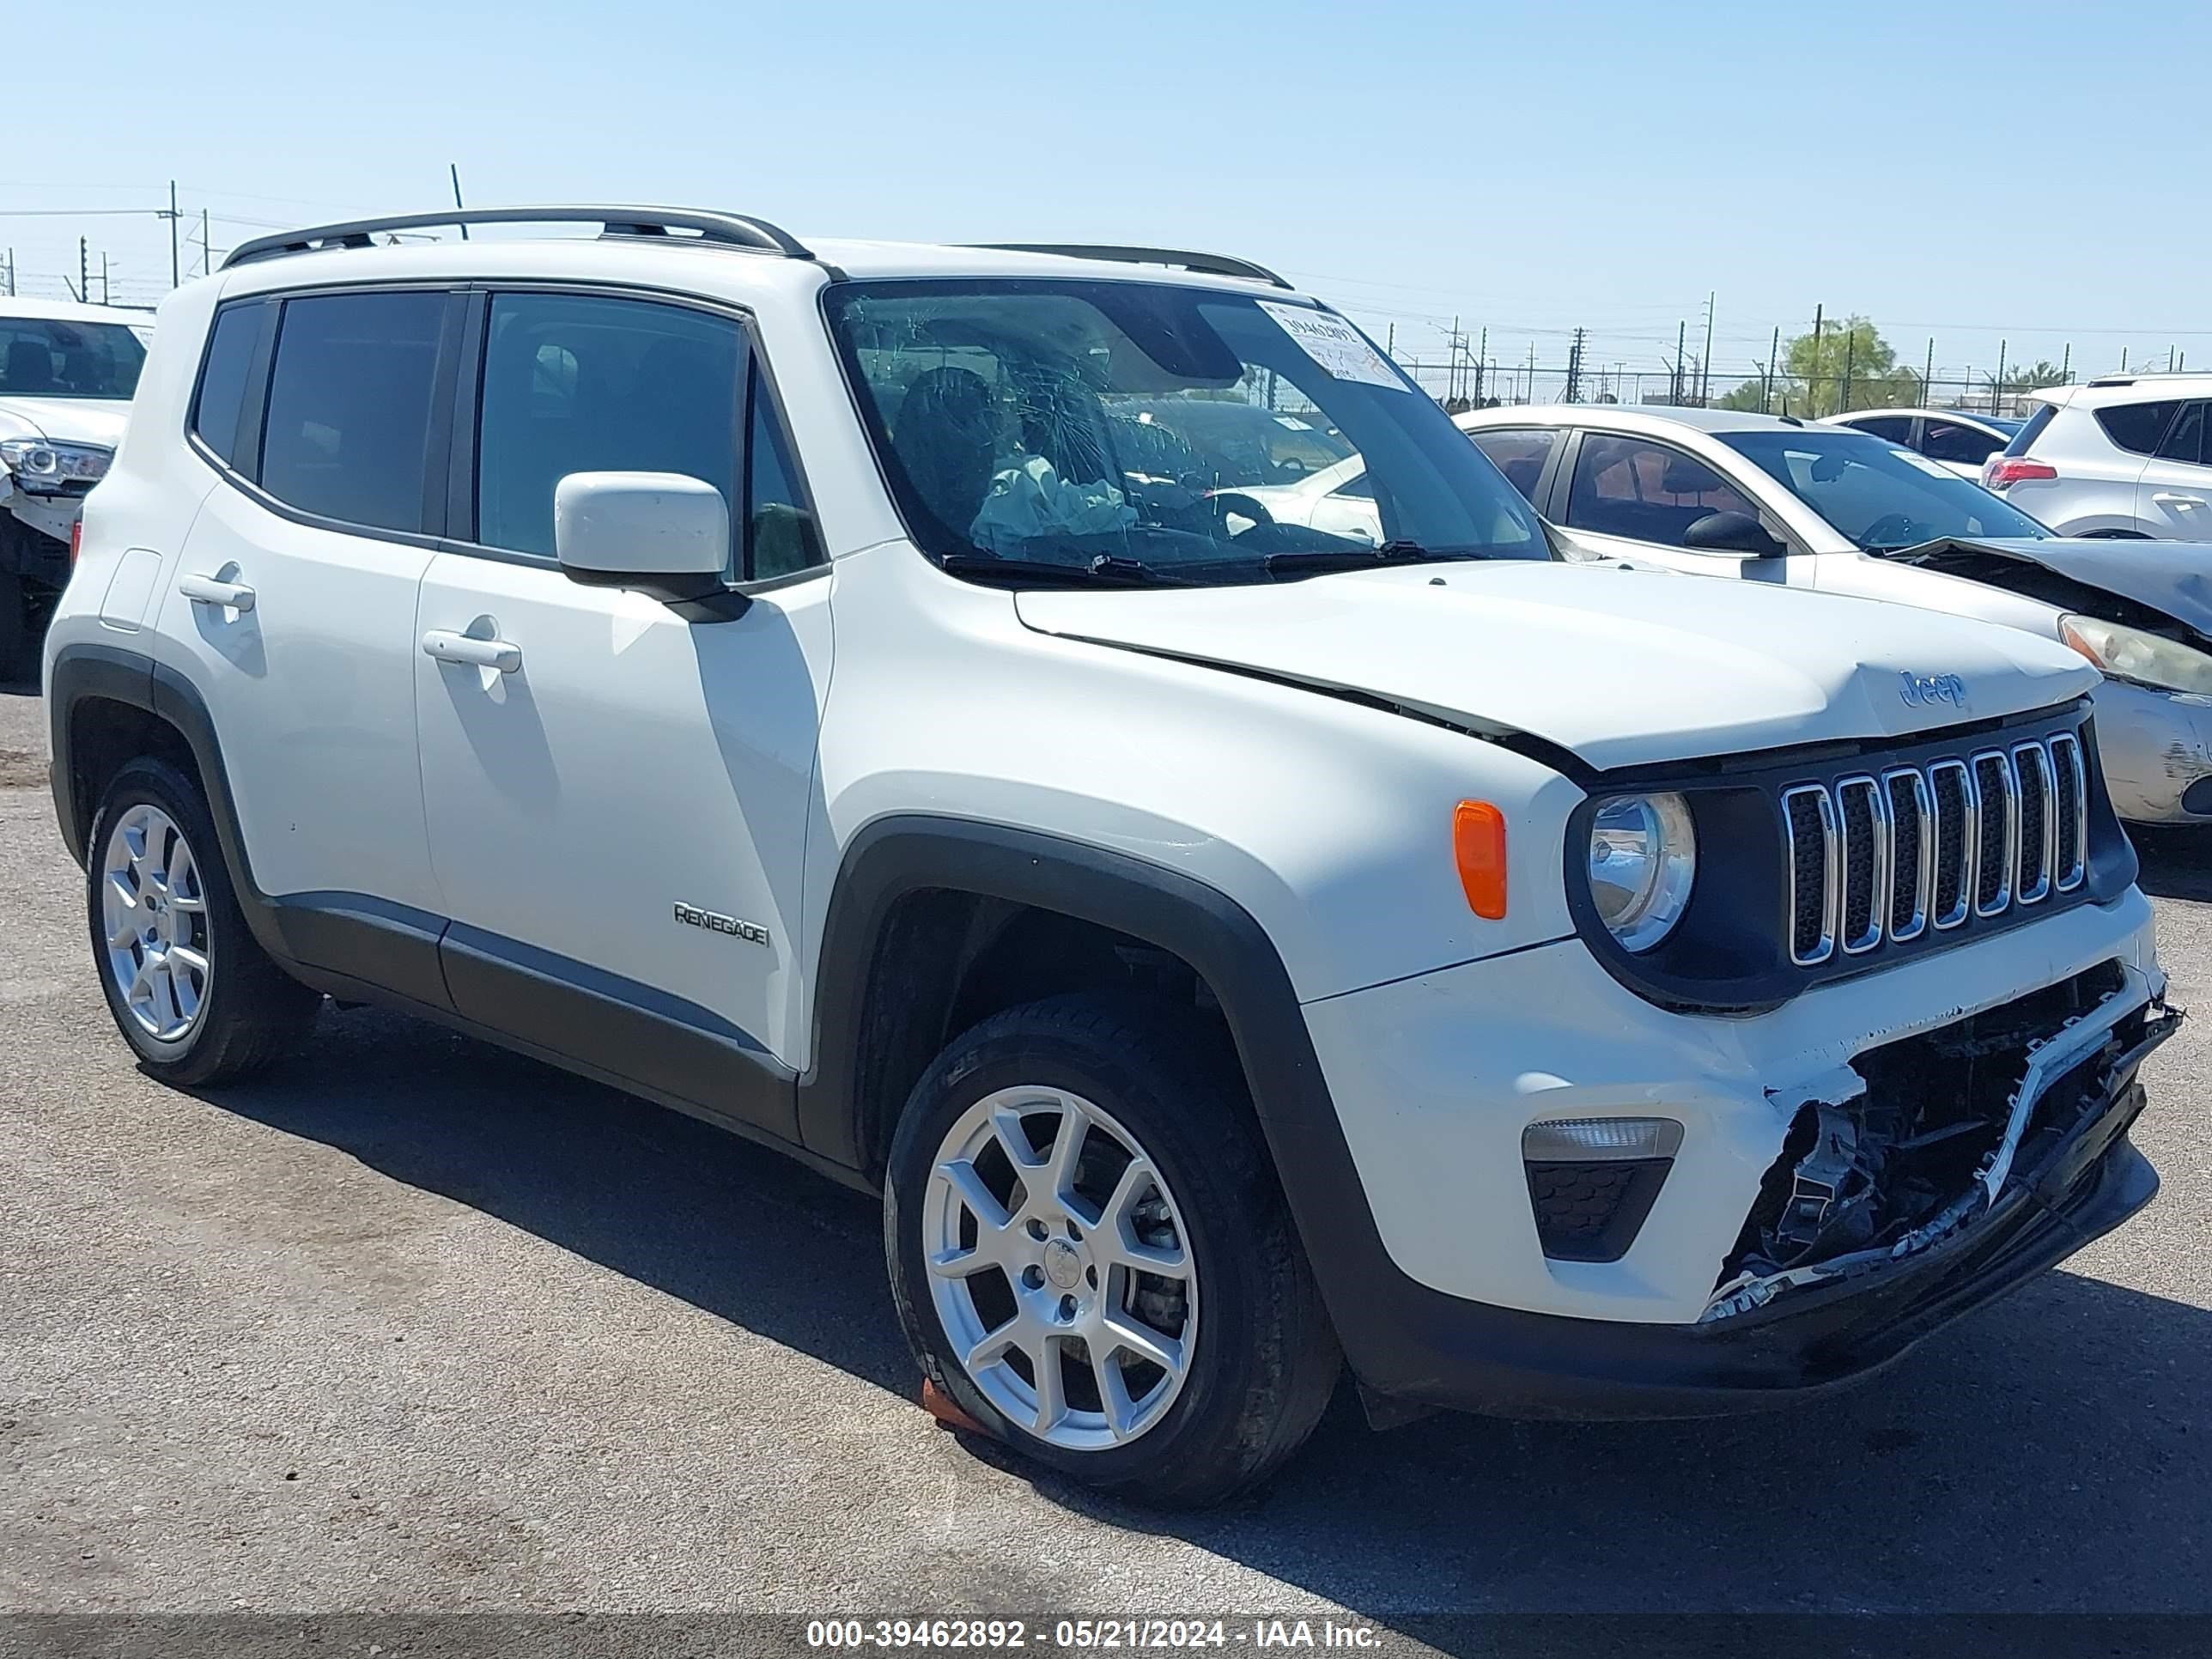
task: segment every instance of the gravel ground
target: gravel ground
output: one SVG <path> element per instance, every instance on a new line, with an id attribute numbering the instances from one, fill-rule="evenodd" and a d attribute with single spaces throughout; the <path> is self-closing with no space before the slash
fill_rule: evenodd
<path id="1" fill-rule="evenodd" d="M 429 1027 L 373 1012 L 325 1013 L 313 1052 L 264 1085 L 191 1096 L 153 1085 L 128 1063 L 85 963 L 79 881 L 52 826 L 36 696 L 0 692 L 0 1607 L 44 1610 L 711 1609 L 1109 1612 L 1347 1609 L 1379 1622 L 1425 1610 L 2212 1610 L 2201 1541 L 2212 1531 L 2212 1166 L 2203 1133 L 2212 1020 L 2198 1019 L 2152 1062 L 2153 1108 L 2137 1136 L 2166 1178 L 2154 1207 L 2057 1272 L 1930 1342 L 1881 1382 L 1824 1404 L 1754 1419 L 1691 1425 L 1539 1426 L 1437 1417 L 1380 1437 L 1342 1409 L 1273 1490 L 1230 1512 L 1165 1519 L 1104 1504 L 970 1450 L 923 1415 L 884 1290 L 873 1206 L 775 1157 L 676 1116 Z M 2212 845 L 2176 838 L 2146 848 L 2177 999 L 2212 1006 Z"/>

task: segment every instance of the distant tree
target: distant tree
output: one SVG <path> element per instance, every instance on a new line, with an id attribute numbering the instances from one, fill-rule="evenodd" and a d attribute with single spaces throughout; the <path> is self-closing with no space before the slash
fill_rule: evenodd
<path id="1" fill-rule="evenodd" d="M 1793 381 L 1792 412 L 1808 416 L 1826 416 L 1852 409 L 1896 405 L 1908 385 L 1914 399 L 1919 394 L 1919 379 L 1909 371 L 1896 372 L 1895 352 L 1868 318 L 1856 315 L 1822 326 L 1818 339 L 1809 331 L 1789 340 L 1783 362 Z"/>
<path id="2" fill-rule="evenodd" d="M 1725 410 L 1738 411 L 1758 411 L 1769 407 L 1779 408 L 1778 399 L 1785 389 L 1784 382 L 1778 381 L 1771 392 L 1764 374 L 1742 382 L 1715 400 L 1715 406 Z"/>
<path id="3" fill-rule="evenodd" d="M 2005 385 L 2006 390 L 2022 391 L 2063 384 L 2069 380 L 2068 371 L 2047 360 L 2039 360 L 2035 363 L 2008 371 Z"/>

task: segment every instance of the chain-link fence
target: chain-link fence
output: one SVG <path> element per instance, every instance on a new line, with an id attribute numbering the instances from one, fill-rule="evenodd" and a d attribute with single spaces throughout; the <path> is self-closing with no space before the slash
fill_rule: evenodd
<path id="1" fill-rule="evenodd" d="M 1631 371 L 1617 368 L 1426 360 L 1401 355 L 1397 361 L 1430 393 L 1451 410 L 1500 404 L 1571 403 L 1659 406 L 1717 406 L 1811 418 L 1867 409 L 1936 407 L 2006 418 L 2023 418 L 2033 407 L 2033 392 L 2053 381 L 2031 382 L 2011 375 L 2001 387 L 1989 375 L 1925 378 L 1911 370 L 1893 370 L 1879 376 L 1804 377 L 1743 370 Z"/>

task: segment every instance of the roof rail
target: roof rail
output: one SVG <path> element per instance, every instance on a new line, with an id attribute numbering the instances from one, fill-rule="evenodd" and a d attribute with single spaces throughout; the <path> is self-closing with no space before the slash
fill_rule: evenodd
<path id="1" fill-rule="evenodd" d="M 1279 275 L 1255 263 L 1231 257 L 1184 250 L 1135 246 L 991 243 L 970 246 L 994 250 L 1046 254 L 1086 259 L 1168 265 L 1195 272 L 1259 281 L 1285 290 L 1292 286 Z"/>
<path id="2" fill-rule="evenodd" d="M 410 229 L 501 223 L 598 222 L 610 236 L 666 237 L 677 230 L 695 232 L 698 240 L 794 258 L 811 259 L 811 252 L 783 230 L 767 221 L 746 216 L 690 210 L 614 206 L 567 205 L 451 210 L 323 225 L 252 239 L 232 250 L 223 268 L 327 246 L 363 247 L 373 246 L 374 234 Z"/>

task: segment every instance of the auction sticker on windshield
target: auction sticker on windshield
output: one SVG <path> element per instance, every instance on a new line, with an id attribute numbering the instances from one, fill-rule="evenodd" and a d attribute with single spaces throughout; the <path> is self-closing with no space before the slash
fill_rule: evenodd
<path id="1" fill-rule="evenodd" d="M 1407 385 L 1393 368 L 1351 325 L 1335 315 L 1311 309 L 1262 301 L 1259 304 L 1322 369 L 1334 378 L 1405 390 Z"/>
<path id="2" fill-rule="evenodd" d="M 1957 476 L 1937 463 L 1915 452 L 1893 447 L 1890 452 L 1894 458 L 1912 466 L 1934 477 L 1948 481 Z"/>

